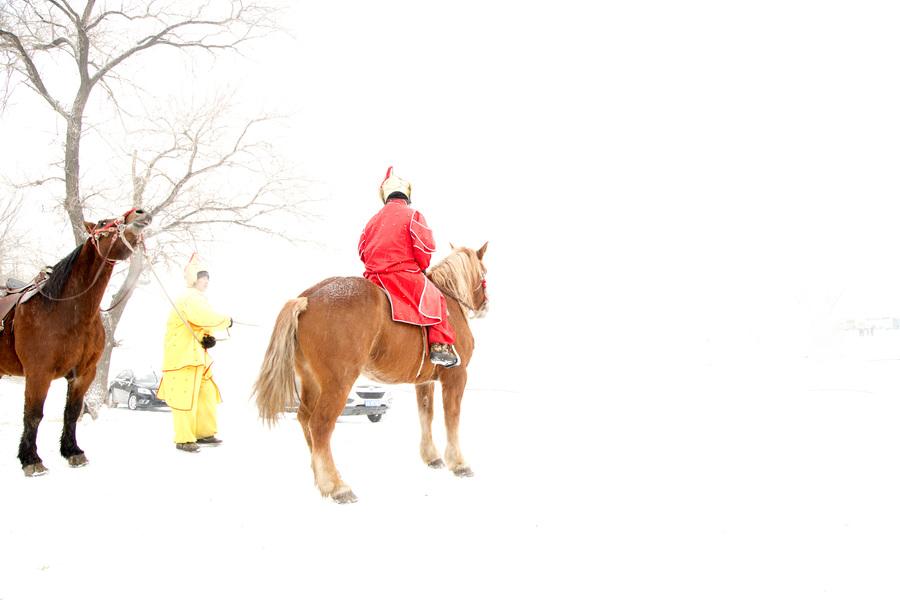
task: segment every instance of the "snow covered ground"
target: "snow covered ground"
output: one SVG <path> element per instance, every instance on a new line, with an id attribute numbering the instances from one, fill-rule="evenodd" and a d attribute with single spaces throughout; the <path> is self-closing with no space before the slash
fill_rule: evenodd
<path id="1" fill-rule="evenodd" d="M 50 472 L 43 478 L 23 478 L 15 454 L 21 430 L 22 381 L 0 380 L 0 477 L 4 481 L 0 498 L 0 597 L 4 600 L 46 598 L 180 598 L 208 596 L 287 598 L 312 594 L 377 597 L 452 597 L 474 588 L 492 594 L 543 590 L 544 595 L 567 589 L 574 596 L 591 567 L 590 550 L 575 550 L 571 543 L 588 536 L 582 511 L 568 512 L 587 498 L 577 479 L 559 480 L 535 439 L 539 418 L 533 399 L 514 391 L 470 390 L 464 402 L 462 441 L 477 475 L 469 480 L 427 468 L 418 457 L 418 421 L 412 389 L 397 388 L 393 407 L 379 424 L 362 417 L 340 418 L 333 447 L 339 468 L 361 500 L 353 506 L 338 506 L 322 499 L 313 485 L 308 452 L 298 425 L 291 415 L 272 430 L 261 425 L 246 398 L 249 379 L 235 387 L 235 378 L 223 367 L 221 381 L 226 398 L 220 409 L 221 446 L 190 455 L 174 451 L 169 412 L 104 409 L 98 422 L 87 417 L 79 426 L 79 441 L 91 462 L 86 469 L 70 469 L 58 453 L 65 389 L 61 381 L 53 385 L 39 436 L 39 451 Z M 435 441 L 443 448 L 442 415 L 435 417 Z"/>
<path id="2" fill-rule="evenodd" d="M 470 480 L 426 468 L 417 458 L 418 426 L 412 390 L 399 386 L 393 407 L 378 425 L 360 417 L 341 418 L 333 441 L 336 463 L 361 500 L 343 507 L 321 499 L 315 489 L 300 428 L 290 417 L 270 431 L 260 424 L 246 397 L 250 377 L 226 364 L 219 366 L 226 398 L 220 413 L 222 446 L 189 456 L 172 449 L 169 412 L 103 411 L 99 420 L 82 422 L 78 438 L 92 463 L 85 469 L 69 469 L 58 453 L 63 386 L 53 388 L 38 441 L 49 475 L 24 479 L 15 456 L 21 425 L 21 381 L 0 380 L 0 599 L 9 600 L 55 598 L 179 598 L 216 596 L 274 598 L 317 596 L 392 598 L 519 597 L 592 598 L 896 598 L 900 587 L 894 574 L 900 555 L 900 486 L 897 479 L 900 363 L 889 360 L 898 339 L 850 339 L 845 336 L 833 351 L 781 366 L 723 368 L 724 359 L 690 373 L 648 365 L 657 374 L 626 386 L 621 372 L 552 393 L 521 380 L 510 390 L 472 386 L 463 403 L 462 446 L 477 475 Z M 440 415 L 435 418 L 436 441 L 442 449 L 443 429 Z"/>

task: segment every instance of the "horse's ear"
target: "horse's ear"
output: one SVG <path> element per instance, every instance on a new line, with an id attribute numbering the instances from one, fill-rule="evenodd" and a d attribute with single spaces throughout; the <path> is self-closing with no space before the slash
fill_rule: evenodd
<path id="1" fill-rule="evenodd" d="M 483 246 L 477 251 L 477 256 L 480 261 L 483 257 L 486 251 L 489 242 L 485 242 Z"/>
<path id="2" fill-rule="evenodd" d="M 452 250 L 455 250 L 456 248 L 452 242 L 449 243 L 449 244 Z"/>
<path id="3" fill-rule="evenodd" d="M 93 231 L 96 227 L 96 223 L 84 221 L 84 226 L 87 232 L 89 233 L 93 233 Z"/>

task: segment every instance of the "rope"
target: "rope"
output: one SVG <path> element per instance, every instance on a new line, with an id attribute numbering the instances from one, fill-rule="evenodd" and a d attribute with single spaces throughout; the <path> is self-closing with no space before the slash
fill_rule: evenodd
<path id="1" fill-rule="evenodd" d="M 122 221 L 118 220 L 99 229 L 94 230 L 88 240 L 93 245 L 104 262 L 109 265 L 114 265 L 118 260 L 108 258 L 117 239 L 121 239 L 122 243 L 130 250 L 133 256 L 135 252 L 135 248 L 128 241 L 123 232 L 127 226 L 123 221 L 134 209 L 123 216 Z M 52 301 L 66 301 L 78 298 L 88 293 L 96 284 L 103 270 L 103 266 L 97 271 L 93 280 L 86 289 L 79 293 L 72 296 L 61 298 L 55 298 L 44 293 L 42 287 L 38 289 L 38 293 L 45 298 Z M 115 232 L 106 255 L 101 254 L 97 240 L 101 237 L 100 234 L 112 229 L 115 228 Z M 106 309 L 101 309 L 101 312 L 109 312 L 128 298 L 133 290 L 134 286 L 133 284 L 126 294 L 117 302 Z M 141 246 L 143 242 L 143 235 L 139 234 L 138 240 L 135 246 Z"/>
<path id="2" fill-rule="evenodd" d="M 127 278 L 123 287 L 128 285 L 128 288 L 118 301 L 115 302 L 106 309 L 101 309 L 101 312 L 108 313 L 127 300 L 133 292 L 137 284 L 142 269 L 139 269 L 130 281 Z M 135 248 L 128 243 L 126 238 L 122 236 L 123 243 L 131 250 L 133 259 L 135 253 Z M 143 238 L 141 237 L 136 245 L 141 247 L 143 244 Z M 140 254 L 142 260 L 145 255 L 142 251 Z"/>
<path id="3" fill-rule="evenodd" d="M 424 365 L 427 352 L 428 348 L 426 328 L 423 326 L 421 327 L 423 342 L 423 349 L 419 367 L 415 377 L 417 380 L 422 371 Z"/>
<path id="4" fill-rule="evenodd" d="M 62 301 L 66 301 L 78 298 L 88 293 L 92 289 L 99 279 L 104 267 L 100 267 L 97 271 L 93 280 L 86 289 L 81 292 L 71 296 L 62 298 L 54 298 L 44 293 L 43 287 L 38 290 L 41 296 L 49 300 L 61 302 Z M 107 265 L 116 263 L 107 258 L 112 249 L 112 244 L 111 244 L 106 256 L 100 256 L 105 261 Z M 95 246 L 99 254 L 99 247 Z M 90 240 L 94 240 L 93 236 Z"/>
<path id="5" fill-rule="evenodd" d="M 202 343 L 200 339 L 198 339 L 193 329 L 178 309 L 176 305 L 167 292 L 161 280 L 155 270 L 149 256 L 148 257 L 145 251 L 143 253 L 148 262 L 148 266 L 150 271 L 159 284 L 160 288 L 172 307 L 173 309 L 180 318 L 197 343 L 202 347 Z"/>
<path id="6" fill-rule="evenodd" d="M 442 289 L 435 284 L 435 288 L 436 287 L 446 296 L 458 302 L 462 306 L 466 308 L 471 313 L 467 316 L 473 317 L 477 314 L 479 309 L 477 309 L 462 300 L 453 293 L 449 292 L 446 290 Z"/>

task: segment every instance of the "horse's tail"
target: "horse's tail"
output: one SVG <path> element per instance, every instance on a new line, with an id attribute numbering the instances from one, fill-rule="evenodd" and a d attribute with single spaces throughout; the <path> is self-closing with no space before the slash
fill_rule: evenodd
<path id="1" fill-rule="evenodd" d="M 296 389 L 295 382 L 295 359 L 297 348 L 298 316 L 307 309 L 308 301 L 306 297 L 300 297 L 288 301 L 278 315 L 262 365 L 258 378 L 253 388 L 260 416 L 269 426 L 273 425 L 292 399 Z"/>

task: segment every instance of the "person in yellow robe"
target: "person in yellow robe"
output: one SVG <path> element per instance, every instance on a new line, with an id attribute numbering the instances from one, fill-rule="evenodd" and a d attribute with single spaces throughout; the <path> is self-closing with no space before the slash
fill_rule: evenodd
<path id="1" fill-rule="evenodd" d="M 185 280 L 189 288 L 177 301 L 169 316 L 164 340 L 163 375 L 157 395 L 169 405 L 173 416 L 176 449 L 188 452 L 198 452 L 201 445 L 218 445 L 222 441 L 215 437 L 217 430 L 216 407 L 221 401 L 220 392 L 212 376 L 211 366 L 213 362 L 207 349 L 215 344 L 214 332 L 227 329 L 233 323 L 230 318 L 213 310 L 204 294 L 209 282 L 209 274 L 194 254 L 185 271 Z"/>

